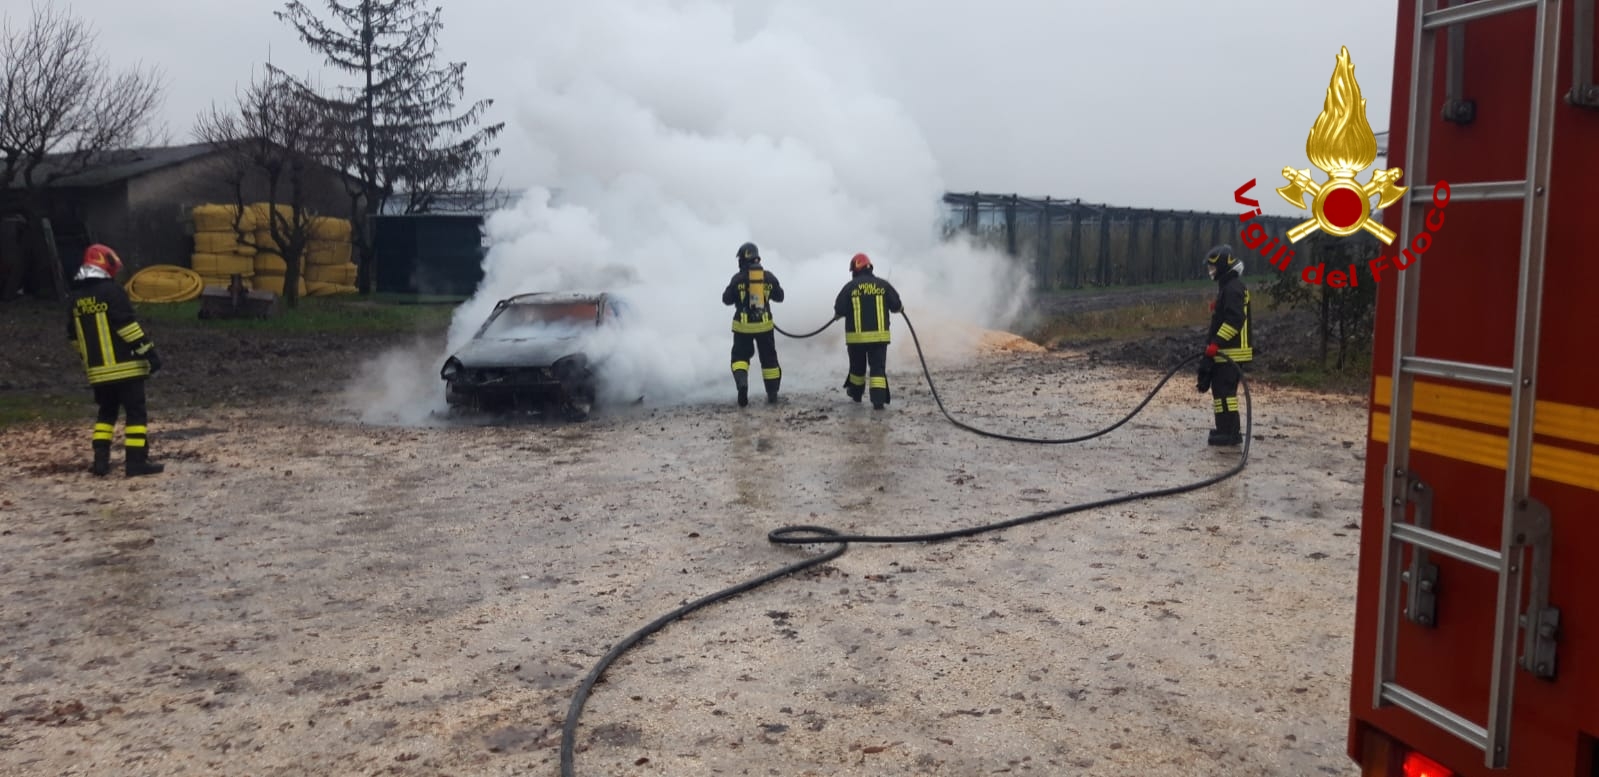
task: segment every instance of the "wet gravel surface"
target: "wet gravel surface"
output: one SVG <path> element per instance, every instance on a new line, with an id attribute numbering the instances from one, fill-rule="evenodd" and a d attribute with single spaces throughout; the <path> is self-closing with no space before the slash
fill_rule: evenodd
<path id="1" fill-rule="evenodd" d="M 681 604 L 821 551 L 768 543 L 770 529 L 800 523 L 878 534 L 928 532 L 988 523 L 1122 493 L 1189 482 L 1227 470 L 1239 454 L 1205 447 L 1210 404 L 1182 373 L 1138 418 L 1110 435 L 1073 446 L 1033 446 L 978 438 L 940 416 L 911 361 L 890 362 L 895 403 L 880 413 L 831 391 L 794 392 L 787 403 L 627 409 L 575 426 L 372 427 L 334 401 L 209 410 L 153 423 L 154 448 L 167 473 L 131 481 L 88 476 L 83 423 L 9 427 L 0 460 L 0 773 L 25 775 L 557 775 L 561 726 L 579 680 L 615 642 Z M 1070 515 L 940 544 L 857 544 L 839 559 L 688 615 L 623 655 L 595 688 L 579 727 L 576 775 L 1273 775 L 1358 775 L 1344 753 L 1364 417 L 1359 400 L 1256 386 L 1252 458 L 1244 474 L 1202 491 Z M 997 432 L 1065 437 L 1108 424 L 1139 400 L 1160 375 L 1066 353 L 1004 353 L 967 366 L 935 365 L 941 397 L 962 420 Z"/>

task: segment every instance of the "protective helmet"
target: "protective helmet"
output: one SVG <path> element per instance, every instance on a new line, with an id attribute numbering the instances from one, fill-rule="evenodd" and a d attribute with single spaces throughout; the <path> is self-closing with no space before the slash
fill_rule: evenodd
<path id="1" fill-rule="evenodd" d="M 109 276 L 114 278 L 123 268 L 123 262 L 114 250 L 104 244 L 92 244 L 85 249 L 82 265 L 88 267 L 95 267 L 103 271 Z"/>
<path id="2" fill-rule="evenodd" d="M 873 269 L 871 262 L 865 253 L 857 253 L 850 259 L 850 269 L 853 274 L 858 274 L 865 271 L 869 271 Z"/>
<path id="3" fill-rule="evenodd" d="M 738 250 L 737 256 L 740 266 L 750 263 L 760 262 L 760 257 L 757 246 L 752 242 L 745 242 Z"/>
<path id="4" fill-rule="evenodd" d="M 1234 254 L 1231 246 L 1227 244 L 1222 244 L 1211 249 L 1207 255 L 1206 264 L 1212 278 L 1219 278 L 1232 271 L 1241 269 L 1241 264 Z"/>

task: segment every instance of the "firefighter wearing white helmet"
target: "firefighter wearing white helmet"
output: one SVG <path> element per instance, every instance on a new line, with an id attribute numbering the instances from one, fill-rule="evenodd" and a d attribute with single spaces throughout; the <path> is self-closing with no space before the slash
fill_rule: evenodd
<path id="1" fill-rule="evenodd" d="M 1214 425 L 1207 444 L 1214 446 L 1228 446 L 1242 444 L 1242 439 L 1237 392 L 1241 368 L 1252 361 L 1252 345 L 1250 335 L 1250 294 L 1240 277 L 1244 269 L 1243 264 L 1234 254 L 1230 245 L 1223 244 L 1211 249 L 1206 258 L 1207 273 L 1218 284 L 1217 295 L 1211 306 L 1212 312 L 1204 355 L 1199 367 L 1198 392 L 1210 390 L 1213 396 Z"/>

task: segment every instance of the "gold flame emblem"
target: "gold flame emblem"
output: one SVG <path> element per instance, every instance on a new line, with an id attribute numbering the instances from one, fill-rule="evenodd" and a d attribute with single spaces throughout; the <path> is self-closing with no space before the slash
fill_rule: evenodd
<path id="1" fill-rule="evenodd" d="M 1311 177 L 1309 169 L 1283 168 L 1282 173 L 1289 183 L 1275 190 L 1286 200 L 1301 209 L 1306 209 L 1304 198 L 1307 193 L 1313 198 L 1310 209 L 1314 217 L 1290 229 L 1287 234 L 1290 242 L 1298 242 L 1317 229 L 1338 237 L 1349 236 L 1364 229 L 1391 246 L 1396 234 L 1374 219 L 1373 214 L 1397 201 L 1407 189 L 1396 184 L 1402 175 L 1401 168 L 1375 170 L 1366 184 L 1356 182 L 1356 175 L 1374 162 L 1377 156 L 1376 137 L 1366 117 L 1365 105 L 1347 47 L 1341 47 L 1322 110 L 1311 130 L 1306 144 L 1307 158 L 1331 179 L 1321 184 Z M 1375 209 L 1370 200 L 1379 198 Z"/>

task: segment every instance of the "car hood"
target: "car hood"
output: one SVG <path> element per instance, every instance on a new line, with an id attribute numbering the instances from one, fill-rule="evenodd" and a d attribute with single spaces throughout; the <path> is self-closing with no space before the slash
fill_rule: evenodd
<path id="1" fill-rule="evenodd" d="M 455 358 L 468 368 L 502 367 L 536 367 L 549 366 L 562 357 L 579 352 L 582 348 L 584 338 L 579 334 L 563 337 L 489 339 L 478 339 L 470 342 L 455 354 Z"/>

